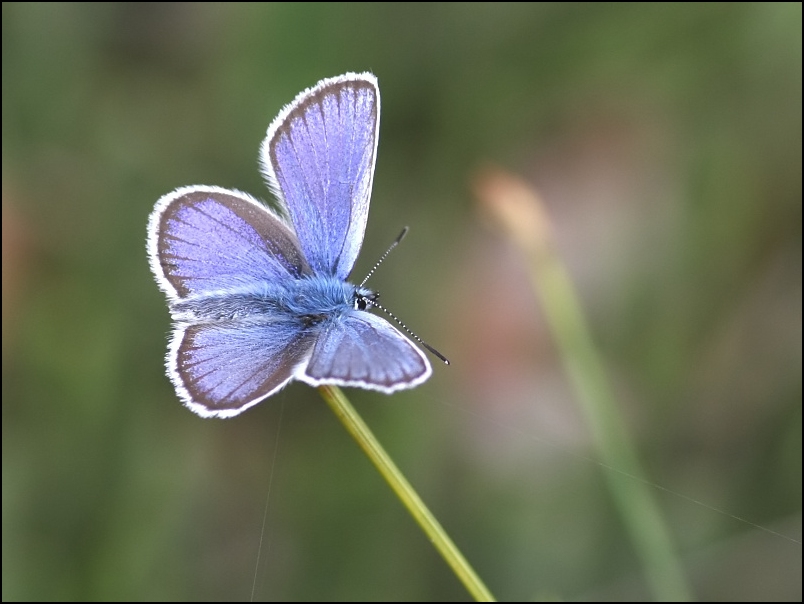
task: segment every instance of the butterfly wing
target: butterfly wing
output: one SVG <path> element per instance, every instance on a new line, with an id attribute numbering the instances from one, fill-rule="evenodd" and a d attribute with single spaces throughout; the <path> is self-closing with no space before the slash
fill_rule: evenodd
<path id="1" fill-rule="evenodd" d="M 362 243 L 368 214 L 378 139 L 380 97 L 376 78 L 370 73 L 344 75 L 324 80 L 298 95 L 295 100 L 283 109 L 269 128 L 261 149 L 261 162 L 266 179 L 293 225 L 305 256 L 314 272 L 346 279 L 351 271 Z"/>
<path id="2" fill-rule="evenodd" d="M 148 249 L 150 265 L 160 287 L 172 301 L 198 295 L 230 290 L 261 282 L 271 282 L 310 273 L 310 268 L 303 255 L 296 236 L 286 224 L 261 203 L 244 193 L 215 187 L 195 186 L 181 188 L 162 197 L 157 203 L 149 219 L 148 232 Z"/>
<path id="3" fill-rule="evenodd" d="M 168 374 L 184 404 L 194 412 L 204 417 L 230 417 L 238 414 L 279 390 L 301 371 L 312 344 L 311 336 L 299 330 L 297 325 L 286 322 L 249 323 L 244 321 L 233 321 L 228 323 L 180 324 L 175 327 L 167 355 Z"/>
<path id="4" fill-rule="evenodd" d="M 243 193 L 214 187 L 195 186 L 179 189 L 159 199 L 149 221 L 148 249 L 151 268 L 160 286 L 167 294 L 174 317 L 180 319 L 174 326 L 166 360 L 168 374 L 185 406 L 202 416 L 231 417 L 277 391 L 296 375 L 313 345 L 311 338 L 286 316 L 274 316 L 264 313 L 256 318 L 225 319 L 195 316 L 193 311 L 176 311 L 182 307 L 192 308 L 211 296 L 223 301 L 232 315 L 237 315 L 237 303 L 229 294 L 282 283 L 311 272 L 294 233 L 283 221 L 259 202 Z"/>
<path id="5" fill-rule="evenodd" d="M 423 352 L 386 320 L 366 312 L 356 311 L 331 320 L 322 325 L 304 372 L 297 378 L 312 385 L 333 384 L 366 388 L 388 393 L 416 386 L 428 379 L 432 371 L 430 364 Z"/>

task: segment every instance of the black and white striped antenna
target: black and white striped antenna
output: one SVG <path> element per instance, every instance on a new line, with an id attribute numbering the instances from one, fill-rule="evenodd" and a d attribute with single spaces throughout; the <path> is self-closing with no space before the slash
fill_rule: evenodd
<path id="1" fill-rule="evenodd" d="M 378 294 L 371 298 L 366 297 L 358 294 L 359 299 L 363 300 L 367 306 L 375 306 L 381 310 L 394 320 L 401 328 L 417 342 L 448 366 L 450 364 L 449 360 L 434 348 L 425 342 L 417 335 L 408 328 L 402 321 L 386 308 L 376 301 Z M 393 249 L 403 240 L 410 228 L 406 226 L 390 246 L 379 259 L 362 282 L 359 287 L 363 287 L 368 280 Z"/>
<path id="2" fill-rule="evenodd" d="M 399 235 L 390 246 L 382 255 L 372 268 L 364 279 L 360 284 L 359 287 L 363 287 L 379 266 L 385 259 L 393 249 L 399 245 L 399 244 L 404 238 L 409 230 L 409 227 L 405 226 Z"/>

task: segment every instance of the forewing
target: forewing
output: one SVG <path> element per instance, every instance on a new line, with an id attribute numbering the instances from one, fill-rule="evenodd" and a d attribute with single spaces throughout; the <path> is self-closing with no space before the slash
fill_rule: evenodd
<path id="1" fill-rule="evenodd" d="M 150 264 L 160 286 L 172 301 L 197 294 L 229 291 L 262 282 L 296 277 L 310 272 L 295 234 L 281 219 L 256 200 L 241 192 L 214 187 L 183 187 L 162 197 L 157 203 L 149 219 L 148 232 L 148 248 Z"/>
<path id="2" fill-rule="evenodd" d="M 432 372 L 430 364 L 423 352 L 406 337 L 384 319 L 366 312 L 356 311 L 345 316 L 331 320 L 322 325 L 305 371 L 298 378 L 312 385 L 331 384 L 360 387 L 389 393 L 402 389 L 414 387 L 425 381 Z"/>
<path id="3" fill-rule="evenodd" d="M 298 325 L 287 322 L 261 323 L 248 323 L 241 320 L 227 323 L 180 324 L 175 327 L 167 355 L 168 374 L 184 404 L 194 412 L 205 417 L 231 417 L 258 403 L 281 388 L 301 371 L 312 344 L 311 336 L 300 331 Z"/>
<path id="4" fill-rule="evenodd" d="M 316 273 L 347 279 L 361 247 L 368 215 L 378 137 L 380 101 L 376 78 L 370 74 L 348 74 L 323 80 L 314 87 L 303 92 L 290 104 L 283 109 L 269 128 L 261 149 L 261 162 L 268 184 L 289 216 L 307 260 Z"/>

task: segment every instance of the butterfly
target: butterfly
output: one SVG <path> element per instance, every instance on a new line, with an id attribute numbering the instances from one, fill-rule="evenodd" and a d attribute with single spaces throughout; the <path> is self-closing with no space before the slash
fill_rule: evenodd
<path id="1" fill-rule="evenodd" d="M 377 293 L 347 281 L 361 248 L 367 221 L 379 135 L 380 95 L 375 75 L 348 73 L 321 81 L 300 93 L 270 124 L 260 150 L 261 171 L 278 204 L 275 211 L 244 192 L 212 186 L 185 186 L 158 199 L 148 221 L 147 250 L 151 269 L 161 290 L 166 294 L 173 323 L 166 359 L 166 371 L 180 399 L 191 410 L 204 417 L 233 417 L 261 401 L 295 379 L 314 386 L 329 384 L 358 387 L 389 393 L 419 385 L 433 373 L 429 361 L 418 346 L 386 320 L 367 311 L 376 305 Z"/>

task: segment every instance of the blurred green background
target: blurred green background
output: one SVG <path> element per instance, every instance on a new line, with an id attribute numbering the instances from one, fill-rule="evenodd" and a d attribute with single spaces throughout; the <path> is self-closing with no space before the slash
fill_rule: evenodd
<path id="1" fill-rule="evenodd" d="M 470 186 L 478 168 L 491 161 L 523 175 L 546 200 L 558 246 L 579 291 L 602 355 L 697 599 L 800 600 L 802 596 L 801 507 L 802 483 L 801 4 L 76 4 L 2 3 L 2 202 L 3 600 L 240 600 L 251 594 L 267 492 L 270 497 L 255 593 L 256 600 L 466 600 L 467 594 L 313 389 L 297 383 L 233 420 L 202 420 L 181 406 L 163 372 L 169 314 L 147 266 L 145 224 L 156 198 L 180 185 L 215 184 L 270 198 L 257 169 L 257 149 L 278 109 L 323 77 L 368 69 L 378 76 L 382 93 L 381 135 L 370 220 L 356 275 L 358 282 L 405 224 L 412 232 L 370 282 L 396 314 L 453 361 L 420 388 L 391 396 L 350 389 L 347 394 L 495 595 L 501 599 L 633 600 L 651 596 L 641 566 L 608 494 L 600 465 L 520 257 L 479 211 Z"/>

